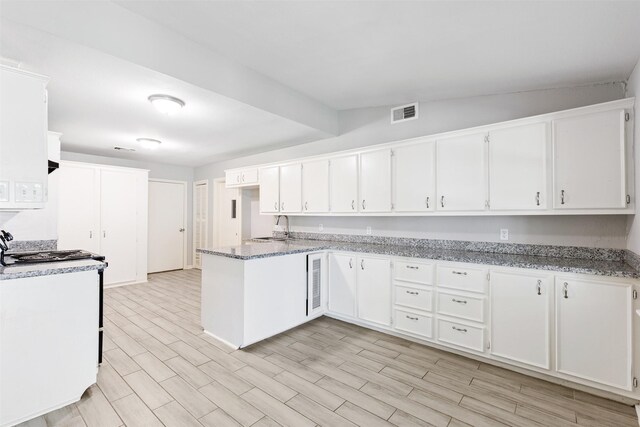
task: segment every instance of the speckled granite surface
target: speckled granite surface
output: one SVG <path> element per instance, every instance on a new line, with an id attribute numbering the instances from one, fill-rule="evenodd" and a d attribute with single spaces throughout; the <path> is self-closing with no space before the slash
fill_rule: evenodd
<path id="1" fill-rule="evenodd" d="M 57 250 L 57 240 L 53 240 L 33 240 L 17 241 L 13 241 L 9 243 L 9 252 L 21 252 L 34 251 Z"/>
<path id="2" fill-rule="evenodd" d="M 463 250 L 455 250 L 438 248 L 387 244 L 354 243 L 324 240 L 300 240 L 296 239 L 285 242 L 254 243 L 233 247 L 209 249 L 199 249 L 199 253 L 216 255 L 245 260 L 324 250 L 330 250 L 372 254 L 399 257 L 420 258 L 432 260 L 469 263 L 543 270 L 627 278 L 640 278 L 640 273 L 630 265 L 622 260 L 608 260 L 513 254 Z"/>
<path id="3" fill-rule="evenodd" d="M 79 260 L 60 262 L 15 265 L 6 267 L 0 267 L 0 281 L 23 278 L 43 276 L 76 272 L 80 271 L 97 270 L 103 269 L 107 266 L 105 263 L 89 259 Z"/>

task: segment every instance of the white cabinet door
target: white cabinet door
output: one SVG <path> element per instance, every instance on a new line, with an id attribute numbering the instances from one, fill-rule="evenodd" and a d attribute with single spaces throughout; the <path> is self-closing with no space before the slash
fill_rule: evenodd
<path id="1" fill-rule="evenodd" d="M 360 154 L 360 208 L 361 212 L 391 212 L 391 149 L 380 150 Z"/>
<path id="2" fill-rule="evenodd" d="M 391 277 L 390 260 L 382 258 L 358 257 L 357 264 L 357 285 L 358 317 L 363 320 L 389 326 L 391 322 Z"/>
<path id="3" fill-rule="evenodd" d="M 324 213 L 329 211 L 329 160 L 319 160 L 303 163 L 302 176 L 303 212 L 316 213 Z"/>
<path id="4" fill-rule="evenodd" d="M 331 212 L 344 213 L 354 213 L 358 211 L 358 154 L 334 158 L 330 159 L 330 208 Z"/>
<path id="5" fill-rule="evenodd" d="M 571 209 L 621 208 L 626 208 L 625 163 L 625 110 L 615 110 L 556 120 L 553 123 L 554 183 L 554 208 Z"/>
<path id="6" fill-rule="evenodd" d="M 394 208 L 396 212 L 418 212 L 431 211 L 435 209 L 435 142 L 431 141 L 412 145 L 399 147 L 393 149 L 394 168 L 393 177 L 395 199 Z"/>
<path id="7" fill-rule="evenodd" d="M 107 170 L 101 170 L 101 204 L 101 254 L 105 256 L 109 266 L 105 271 L 105 284 L 110 284 L 135 281 L 137 270 L 137 177 L 135 173 L 123 171 Z"/>
<path id="8" fill-rule="evenodd" d="M 277 166 L 261 168 L 259 172 L 260 186 L 260 213 L 278 213 L 280 210 L 280 168 Z"/>
<path id="9" fill-rule="evenodd" d="M 546 165 L 547 127 L 546 122 L 492 131 L 489 136 L 489 158 L 490 210 L 528 210 L 545 209 L 547 197 L 546 190 Z"/>
<path id="10" fill-rule="evenodd" d="M 475 134 L 437 141 L 436 145 L 437 155 L 437 210 L 444 211 L 478 211 L 485 210 L 486 202 L 486 172 L 485 149 L 485 134 Z"/>
<path id="11" fill-rule="evenodd" d="M 356 303 L 356 257 L 345 254 L 333 254 L 329 254 L 329 299 L 328 308 L 330 312 L 350 317 L 355 317 Z"/>
<path id="12" fill-rule="evenodd" d="M 632 387 L 631 363 L 632 359 L 632 286 L 597 281 L 577 280 L 556 276 L 556 370 L 560 373 L 631 391 Z"/>
<path id="13" fill-rule="evenodd" d="M 83 249 L 95 253 L 100 253 L 100 198 L 99 170 L 93 167 L 87 167 L 75 166 L 62 163 L 58 172 L 59 176 L 58 205 L 58 249 Z"/>
<path id="14" fill-rule="evenodd" d="M 302 165 L 299 163 L 280 167 L 280 213 L 297 213 L 302 211 Z"/>
<path id="15" fill-rule="evenodd" d="M 553 277 L 545 274 L 500 272 L 492 271 L 490 281 L 491 344 L 490 351 L 492 355 L 545 369 L 550 369 L 550 310 L 553 293 Z"/>

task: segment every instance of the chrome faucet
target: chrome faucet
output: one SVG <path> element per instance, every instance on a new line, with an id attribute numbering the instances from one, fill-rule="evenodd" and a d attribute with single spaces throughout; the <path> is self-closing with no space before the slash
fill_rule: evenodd
<path id="1" fill-rule="evenodd" d="M 279 225 L 280 219 L 282 218 L 286 219 L 286 226 L 284 234 L 285 238 L 285 239 L 289 239 L 290 234 L 289 223 L 289 219 L 287 215 L 278 215 L 276 221 L 276 225 Z"/>

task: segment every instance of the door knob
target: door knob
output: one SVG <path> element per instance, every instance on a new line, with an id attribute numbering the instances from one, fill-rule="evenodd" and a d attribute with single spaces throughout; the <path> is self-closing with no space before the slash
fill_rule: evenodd
<path id="1" fill-rule="evenodd" d="M 180 227 L 179 232 L 184 232 L 185 230 L 185 228 L 181 228 Z"/>

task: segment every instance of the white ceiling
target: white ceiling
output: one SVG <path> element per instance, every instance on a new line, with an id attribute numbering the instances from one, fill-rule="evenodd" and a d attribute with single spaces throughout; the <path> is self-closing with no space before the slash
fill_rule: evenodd
<path id="1" fill-rule="evenodd" d="M 116 1 L 0 1 L 0 55 L 22 61 L 25 68 L 50 76 L 50 129 L 63 132 L 64 150 L 194 166 L 321 139 L 337 132 L 337 110 L 556 87 L 626 80 L 640 55 L 640 1 L 510 1 Z M 152 93 L 168 93 L 186 100 L 187 105 L 180 114 L 167 118 L 157 113 L 145 99 Z M 135 147 L 138 136 L 163 140 L 162 147 L 156 151 L 116 152 L 113 145 Z"/>
<path id="2" fill-rule="evenodd" d="M 323 135 L 314 129 L 140 66 L 8 21 L 2 21 L 0 32 L 0 52 L 3 57 L 21 60 L 23 68 L 49 76 L 49 130 L 63 132 L 62 140 L 63 150 L 92 154 L 194 166 L 266 150 L 320 139 Z M 158 93 L 170 94 L 186 101 L 186 106 L 174 116 L 162 116 L 147 100 L 148 95 Z M 162 140 L 161 148 L 151 151 L 140 147 L 135 141 L 139 136 Z M 138 150 L 134 153 L 113 150 L 113 146 L 130 147 Z"/>
<path id="3" fill-rule="evenodd" d="M 184 2 L 116 1 L 119 5 L 172 29 L 222 54 L 339 110 L 380 105 L 400 104 L 417 100 L 431 100 L 593 83 L 626 80 L 640 55 L 640 1 L 367 1 L 196 1 Z"/>

